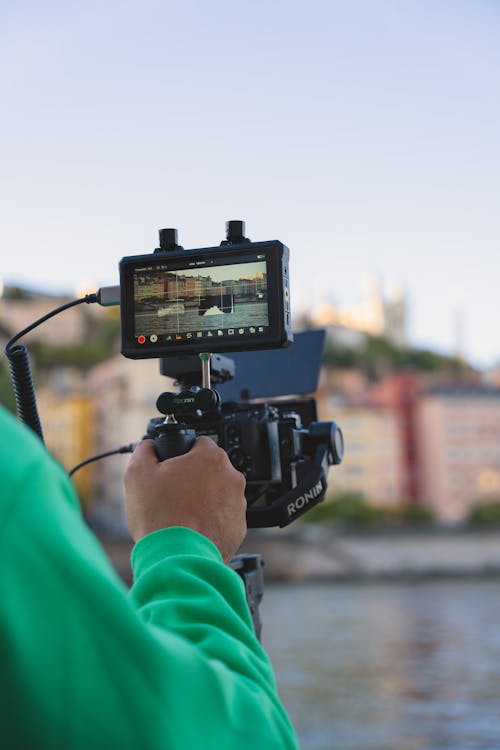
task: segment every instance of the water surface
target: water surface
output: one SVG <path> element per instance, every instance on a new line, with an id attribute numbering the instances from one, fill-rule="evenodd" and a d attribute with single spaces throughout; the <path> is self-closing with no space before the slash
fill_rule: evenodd
<path id="1" fill-rule="evenodd" d="M 475 581 L 444 581 L 397 584 L 267 585 L 262 608 L 264 625 L 263 643 L 273 661 L 282 698 L 296 727 L 304 750 L 500 750 L 500 580 Z"/>
<path id="2" fill-rule="evenodd" d="M 183 313 L 174 313 L 159 317 L 156 313 L 148 312 L 139 312 L 136 316 L 136 335 L 144 335 L 148 336 L 152 334 L 161 335 L 179 332 L 187 332 L 208 331 L 234 329 L 237 336 L 239 328 L 259 327 L 269 325 L 268 310 L 267 303 L 246 303 L 235 305 L 234 312 L 200 316 L 197 309 L 187 310 Z"/>

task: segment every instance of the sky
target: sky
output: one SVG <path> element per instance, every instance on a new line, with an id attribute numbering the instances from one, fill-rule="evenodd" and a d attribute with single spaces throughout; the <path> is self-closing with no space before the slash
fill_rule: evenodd
<path id="1" fill-rule="evenodd" d="M 118 283 L 119 258 L 155 249 L 161 227 L 177 227 L 180 244 L 188 248 L 212 246 L 224 238 L 227 219 L 244 219 L 251 240 L 279 239 L 289 246 L 292 307 L 328 302 L 343 305 L 360 303 L 367 275 L 405 289 L 409 308 L 408 333 L 412 344 L 452 354 L 458 345 L 473 363 L 484 367 L 500 361 L 500 4 L 495 0 L 307 0 L 214 0 L 207 2 L 156 0 L 43 0 L 0 0 L 0 277 L 5 281 L 61 292 Z"/>

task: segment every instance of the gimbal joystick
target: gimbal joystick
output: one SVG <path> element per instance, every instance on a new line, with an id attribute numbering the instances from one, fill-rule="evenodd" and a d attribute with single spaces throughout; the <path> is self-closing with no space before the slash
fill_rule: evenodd
<path id="1" fill-rule="evenodd" d="M 148 426 L 148 437 L 154 438 L 157 455 L 160 461 L 187 453 L 193 445 L 196 439 L 196 431 L 188 427 L 187 423 L 176 421 L 184 416 L 198 419 L 209 416 L 217 411 L 221 401 L 219 393 L 210 387 L 210 353 L 203 353 L 199 355 L 202 362 L 202 387 L 192 386 L 177 393 L 165 392 L 158 397 L 156 404 L 157 408 L 166 417 L 164 421 L 151 420 Z"/>

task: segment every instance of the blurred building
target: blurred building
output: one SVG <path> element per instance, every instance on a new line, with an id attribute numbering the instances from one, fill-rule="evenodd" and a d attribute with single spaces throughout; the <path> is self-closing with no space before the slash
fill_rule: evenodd
<path id="1" fill-rule="evenodd" d="M 407 345 L 406 321 L 407 317 L 406 302 L 404 294 L 401 290 L 394 290 L 385 296 L 378 281 L 371 279 L 368 283 L 364 299 L 358 305 L 342 306 L 336 306 L 329 304 L 324 304 L 316 308 L 312 312 L 308 312 L 314 325 L 325 327 L 335 343 L 348 346 L 354 346 L 362 340 L 362 334 L 383 337 L 396 346 L 402 347 Z"/>
<path id="2" fill-rule="evenodd" d="M 161 392 L 174 389 L 172 380 L 160 375 L 158 360 L 131 360 L 118 355 L 92 368 L 88 377 L 89 397 L 95 406 L 94 453 L 109 451 L 139 440 L 145 435 L 148 423 L 152 417 L 160 416 L 155 406 L 157 398 Z M 123 507 L 124 498 L 123 481 L 124 472 L 130 456 L 117 454 L 94 463 L 95 485 L 95 503 L 92 513 L 92 521 L 106 531 L 119 534 L 126 532 Z"/>
<path id="3" fill-rule="evenodd" d="M 500 388 L 500 365 L 499 363 L 485 371 L 483 375 L 483 380 L 485 384 L 491 387 L 496 388 Z"/>
<path id="4" fill-rule="evenodd" d="M 82 304 L 67 310 L 46 322 L 24 338 L 23 343 L 28 343 L 34 339 L 53 346 L 60 346 L 78 343 L 85 339 L 89 327 L 97 312 L 94 308 L 99 306 Z M 0 322 L 2 329 L 9 332 L 11 336 L 23 329 L 59 306 L 69 301 L 69 297 L 51 297 L 39 296 L 33 299 L 13 299 L 0 297 Z M 102 312 L 102 308 L 98 309 Z"/>
<path id="5" fill-rule="evenodd" d="M 477 502 L 500 501 L 500 390 L 494 389 L 461 386 L 432 388 L 420 397 L 416 412 L 418 442 L 417 447 L 420 469 L 420 492 L 422 500 L 440 520 L 447 522 L 457 522 L 465 520 Z"/>
<path id="6" fill-rule="evenodd" d="M 408 501 L 416 502 L 419 496 L 419 468 L 417 452 L 417 428 L 415 414 L 421 387 L 421 376 L 417 371 L 405 370 L 390 375 L 374 385 L 370 390 L 370 402 L 375 406 L 382 406 L 393 410 L 397 417 L 401 449 L 402 471 L 403 482 L 402 491 L 403 497 Z"/>
<path id="7" fill-rule="evenodd" d="M 45 443 L 48 449 L 67 471 L 94 454 L 93 435 L 94 430 L 93 407 L 86 393 L 82 377 L 78 372 L 67 368 L 59 368 L 51 374 L 50 381 L 37 390 L 37 401 Z M 92 495 L 93 485 L 93 471 L 91 465 L 75 473 L 73 480 L 83 508 L 87 507 Z"/>
<path id="8" fill-rule="evenodd" d="M 334 394 L 342 396 L 345 400 L 352 404 L 362 404 L 367 402 L 370 385 L 367 375 L 360 370 L 354 368 L 330 367 L 321 368 L 319 384 L 317 394 L 319 405 L 326 399 L 326 401 Z"/>
<path id="9" fill-rule="evenodd" d="M 396 507 L 404 504 L 404 468 L 400 418 L 393 408 L 370 406 L 350 406 L 331 399 L 329 403 L 322 399 L 319 412 L 321 420 L 334 420 L 339 424 L 343 432 L 345 443 L 345 455 L 341 465 L 332 468 L 329 475 L 329 488 L 334 493 L 348 493 L 361 494 L 366 501 L 372 504 L 387 507 Z"/>

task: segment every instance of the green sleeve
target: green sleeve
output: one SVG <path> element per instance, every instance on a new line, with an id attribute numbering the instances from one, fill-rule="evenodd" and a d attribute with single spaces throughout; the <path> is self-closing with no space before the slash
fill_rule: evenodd
<path id="1" fill-rule="evenodd" d="M 0 613 L 0 747 L 12 750 L 102 749 L 229 750 L 297 748 L 295 736 L 279 700 L 268 659 L 255 638 L 240 578 L 222 562 L 218 551 L 210 541 L 189 529 L 175 528 L 157 531 L 141 540 L 133 550 L 134 584 L 129 594 L 111 568 L 97 541 L 82 523 L 73 489 L 63 471 L 49 458 L 38 439 L 0 411 L 2 450 L 0 458 Z"/>

